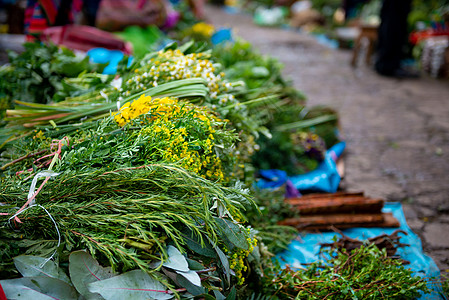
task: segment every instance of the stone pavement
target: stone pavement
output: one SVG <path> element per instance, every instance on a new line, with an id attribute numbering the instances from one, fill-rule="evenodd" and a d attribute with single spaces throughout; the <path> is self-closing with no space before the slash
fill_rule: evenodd
<path id="1" fill-rule="evenodd" d="M 346 189 L 353 191 L 364 191 L 370 197 L 380 197 L 389 201 L 399 201 L 403 203 L 404 211 L 408 224 L 422 239 L 425 252 L 432 257 L 442 271 L 449 271 L 449 81 L 425 77 L 415 80 L 400 80 L 380 77 L 365 65 L 353 70 L 350 66 L 351 51 L 334 50 L 320 44 L 311 36 L 288 30 L 258 27 L 253 24 L 250 16 L 243 14 L 231 15 L 216 7 L 208 6 L 206 15 L 216 27 L 232 27 L 235 33 L 253 44 L 263 53 L 277 58 L 285 64 L 284 74 L 293 80 L 294 86 L 305 93 L 308 98 L 308 106 L 325 105 L 333 108 L 339 112 L 342 135 L 347 142 L 345 153 L 346 175 L 341 185 Z"/>

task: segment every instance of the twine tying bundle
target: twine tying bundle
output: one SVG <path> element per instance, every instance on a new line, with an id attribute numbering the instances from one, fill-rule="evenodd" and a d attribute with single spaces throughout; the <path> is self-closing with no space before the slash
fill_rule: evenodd
<path id="1" fill-rule="evenodd" d="M 59 158 L 61 153 L 64 140 L 68 143 L 66 144 L 69 145 L 69 141 L 67 137 L 62 138 L 64 139 L 57 140 L 58 149 L 53 153 L 44 157 L 54 156 L 51 162 L 48 170 L 42 171 L 36 174 L 33 179 L 31 183 L 26 203 L 13 215 L 8 219 L 9 226 L 12 219 L 18 223 L 22 223 L 18 216 L 27 210 L 33 207 L 38 207 L 44 210 L 50 218 L 54 225 L 58 235 L 58 243 L 56 248 L 58 248 L 61 242 L 61 236 L 57 225 L 54 219 L 48 211 L 41 205 L 35 203 L 36 197 L 51 177 L 57 176 L 61 173 L 57 173 L 51 170 Z M 44 180 L 36 191 L 37 180 L 42 177 L 46 177 Z M 56 250 L 49 258 L 45 260 L 41 267 L 54 257 Z M 8 213 L 0 213 L 2 215 L 8 215 Z"/>

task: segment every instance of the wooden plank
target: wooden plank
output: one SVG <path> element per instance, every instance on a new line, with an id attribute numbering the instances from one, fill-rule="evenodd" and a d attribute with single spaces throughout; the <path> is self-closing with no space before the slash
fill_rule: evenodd
<path id="1" fill-rule="evenodd" d="M 280 225 L 293 226 L 300 230 L 330 230 L 334 227 L 339 229 L 343 229 L 357 227 L 399 227 L 399 222 L 395 219 L 391 213 L 382 213 L 380 214 L 344 214 L 322 215 L 303 216 L 298 218 L 291 218 L 279 222 Z"/>
<path id="2" fill-rule="evenodd" d="M 384 204 L 384 200 L 380 199 L 373 199 L 362 197 L 346 197 L 342 198 L 319 198 L 312 200 L 305 200 L 301 198 L 291 199 L 285 200 L 301 213 L 301 215 L 318 214 L 343 213 L 349 213 L 353 212 L 360 213 L 380 213 Z"/>
<path id="3" fill-rule="evenodd" d="M 299 226 L 318 225 L 326 225 L 343 224 L 360 223 L 364 222 L 369 223 L 375 222 L 379 223 L 383 221 L 383 217 L 382 214 L 335 214 L 331 215 L 319 215 L 301 216 L 297 218 L 289 218 L 284 220 L 279 223 L 282 225 Z"/>
<path id="4" fill-rule="evenodd" d="M 337 192 L 335 193 L 316 193 L 303 195 L 299 198 L 289 198 L 292 199 L 308 199 L 327 198 L 345 197 L 364 196 L 364 192 Z"/>

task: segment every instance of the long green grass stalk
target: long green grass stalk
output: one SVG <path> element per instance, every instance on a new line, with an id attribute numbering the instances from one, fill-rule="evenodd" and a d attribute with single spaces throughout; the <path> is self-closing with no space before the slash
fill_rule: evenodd
<path id="1" fill-rule="evenodd" d="M 57 124 L 61 124 L 84 117 L 93 116 L 111 111 L 117 110 L 118 103 L 108 103 L 105 99 L 105 102 L 100 104 L 88 104 L 77 106 L 64 106 L 64 102 L 60 102 L 54 105 L 39 104 L 16 101 L 16 104 L 26 109 L 8 110 L 6 120 L 12 123 L 21 124 L 30 123 L 29 126 L 34 125 L 41 125 L 47 123 L 51 119 Z M 203 97 L 207 94 L 206 81 L 200 78 L 191 78 L 165 83 L 131 95 L 119 101 L 120 106 L 127 102 L 132 100 L 143 94 L 150 96 L 162 96 L 190 97 L 194 96 L 199 97 Z"/>
<path id="2" fill-rule="evenodd" d="M 338 117 L 335 115 L 324 115 L 322 116 L 316 117 L 311 119 L 307 119 L 299 121 L 286 124 L 279 125 L 274 128 L 274 130 L 279 131 L 285 131 L 295 129 L 302 129 L 328 122 L 337 120 Z"/>

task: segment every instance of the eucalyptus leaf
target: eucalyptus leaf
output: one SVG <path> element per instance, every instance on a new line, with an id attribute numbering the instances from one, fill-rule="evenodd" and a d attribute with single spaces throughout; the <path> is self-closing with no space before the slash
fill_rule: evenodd
<path id="1" fill-rule="evenodd" d="M 23 255 L 14 258 L 14 263 L 17 269 L 24 277 L 28 277 L 41 276 L 54 278 L 59 279 L 69 284 L 72 284 L 69 278 L 64 272 L 55 262 L 42 257 L 36 256 Z"/>
<path id="2" fill-rule="evenodd" d="M 201 280 L 198 274 L 194 271 L 183 272 L 181 271 L 176 271 L 176 273 L 182 276 L 188 280 L 188 281 L 197 286 L 201 286 Z"/>
<path id="3" fill-rule="evenodd" d="M 247 250 L 249 249 L 249 245 L 246 239 L 246 234 L 243 230 L 245 229 L 237 224 L 236 224 L 229 220 L 221 218 L 215 218 L 215 220 L 220 227 L 220 228 L 225 235 L 229 240 L 229 241 L 237 247 L 242 249 Z"/>
<path id="4" fill-rule="evenodd" d="M 5 280 L 1 280 L 0 283 L 3 288 L 7 299 L 42 300 L 53 300 L 55 299 L 74 300 L 78 299 L 78 295 L 75 289 L 64 281 L 52 277 L 36 276 L 34 277 L 26 277 L 15 279 Z"/>
<path id="5" fill-rule="evenodd" d="M 88 284 L 89 291 L 93 293 L 98 293 L 106 300 L 113 300 L 118 299 L 123 300 L 146 299 L 155 299 L 159 300 L 170 299 L 173 297 L 163 284 L 148 275 L 148 274 L 141 270 L 135 270 L 101 281 L 99 281 Z"/>
<path id="6" fill-rule="evenodd" d="M 195 285 L 183 276 L 174 273 L 176 276 L 176 281 L 179 286 L 187 289 L 188 292 L 193 295 L 196 296 L 206 293 L 207 291 L 204 287 Z"/>
<path id="7" fill-rule="evenodd" d="M 200 270 L 204 270 L 205 268 L 202 264 L 194 260 L 187 258 L 186 258 L 190 270 L 196 270 L 196 271 Z"/>
<path id="8" fill-rule="evenodd" d="M 104 280 L 110 278 L 114 276 L 110 267 L 106 268 L 101 267 L 99 264 L 91 255 L 84 251 L 76 251 L 70 254 L 69 261 L 69 271 L 72 282 L 78 292 L 87 299 L 103 299 L 100 295 L 89 292 L 87 285 L 90 283 L 99 281 Z"/>
<path id="9" fill-rule="evenodd" d="M 214 292 L 214 297 L 215 295 L 216 300 L 226 300 L 226 297 L 220 292 L 216 290 L 212 291 Z"/>
<path id="10" fill-rule="evenodd" d="M 227 282 L 230 283 L 230 278 L 231 270 L 229 265 L 229 261 L 227 258 L 227 257 L 220 248 L 216 246 L 214 248 L 218 255 L 222 265 L 225 270 Z"/>
<path id="11" fill-rule="evenodd" d="M 199 237 L 192 231 L 188 229 L 184 229 L 183 234 L 184 240 L 187 245 L 189 248 L 191 250 L 198 254 L 203 255 L 210 258 L 215 258 L 217 257 L 216 253 L 213 248 L 212 244 L 207 240 L 203 238 L 203 243 L 201 243 L 201 241 Z"/>
<path id="12" fill-rule="evenodd" d="M 163 263 L 163 266 L 177 271 L 188 272 L 190 271 L 188 265 L 186 258 L 182 255 L 180 251 L 174 247 L 170 245 L 167 248 L 168 259 L 167 261 Z"/>
<path id="13" fill-rule="evenodd" d="M 226 300 L 235 300 L 236 298 L 237 292 L 235 287 L 234 285 L 226 298 Z"/>
<path id="14" fill-rule="evenodd" d="M 206 294 L 202 294 L 197 297 L 199 299 L 210 300 L 214 300 L 218 299 L 212 296 L 213 295 Z"/>

